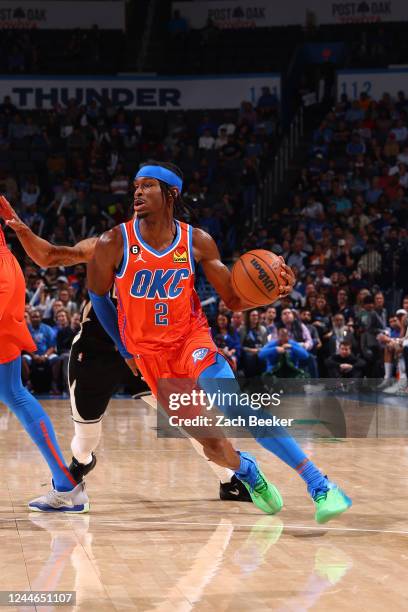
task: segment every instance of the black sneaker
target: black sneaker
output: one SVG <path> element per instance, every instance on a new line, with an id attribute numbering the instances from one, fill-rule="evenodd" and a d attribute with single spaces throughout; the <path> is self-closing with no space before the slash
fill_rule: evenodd
<path id="1" fill-rule="evenodd" d="M 219 494 L 220 499 L 224 501 L 231 501 L 252 502 L 251 496 L 246 488 L 242 482 L 234 475 L 233 475 L 230 482 L 226 483 L 220 483 L 220 487 Z"/>
<path id="2" fill-rule="evenodd" d="M 72 461 L 69 467 L 69 471 L 77 483 L 82 482 L 84 476 L 86 476 L 90 471 L 94 469 L 97 461 L 96 456 L 92 452 L 92 460 L 89 464 L 85 465 L 78 462 L 74 456 L 72 459 Z"/>

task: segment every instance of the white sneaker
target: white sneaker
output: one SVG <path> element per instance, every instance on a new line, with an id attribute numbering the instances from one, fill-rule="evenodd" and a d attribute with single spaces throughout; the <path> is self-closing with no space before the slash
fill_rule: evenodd
<path id="1" fill-rule="evenodd" d="M 85 483 L 81 481 L 72 491 L 62 492 L 52 489 L 45 495 L 30 501 L 28 505 L 30 510 L 38 512 L 62 512 L 72 514 L 80 514 L 89 512 L 90 505 L 88 496 L 85 490 Z"/>
<path id="2" fill-rule="evenodd" d="M 393 378 L 386 378 L 378 385 L 377 390 L 383 390 L 391 386 L 392 385 L 396 384 L 396 380 Z"/>
<path id="3" fill-rule="evenodd" d="M 403 379 L 396 382 L 391 386 L 383 390 L 384 393 L 391 394 L 397 394 L 401 391 L 406 388 L 407 384 L 407 379 Z"/>
<path id="4" fill-rule="evenodd" d="M 401 396 L 405 397 L 408 396 L 408 386 L 406 386 L 404 387 L 395 393 L 395 395 Z"/>

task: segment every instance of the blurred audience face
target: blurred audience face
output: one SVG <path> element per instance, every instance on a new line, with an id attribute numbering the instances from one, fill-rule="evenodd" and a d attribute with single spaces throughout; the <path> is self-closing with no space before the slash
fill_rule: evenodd
<path id="1" fill-rule="evenodd" d="M 395 316 L 393 316 L 389 318 L 389 326 L 392 328 L 390 329 L 399 330 L 401 326 L 399 321 L 397 317 Z"/>
<path id="2" fill-rule="evenodd" d="M 236 312 L 235 311 L 232 315 L 231 322 L 234 328 L 237 329 L 243 324 L 244 316 L 243 318 L 243 313 L 240 311 Z"/>
<path id="3" fill-rule="evenodd" d="M 36 329 L 40 326 L 42 318 L 41 315 L 40 311 L 36 310 L 34 310 L 30 315 L 31 323 L 32 327 Z"/>
<path id="4" fill-rule="evenodd" d="M 276 318 L 276 309 L 277 308 L 269 306 L 271 307 L 268 307 L 265 314 L 266 316 L 266 323 L 269 325 L 273 324 Z"/>
<path id="5" fill-rule="evenodd" d="M 384 296 L 383 294 L 379 292 L 380 293 L 376 293 L 374 297 L 374 305 L 376 309 L 382 309 L 384 306 Z"/>
<path id="6" fill-rule="evenodd" d="M 312 283 L 310 283 L 306 285 L 305 292 L 306 297 L 308 297 L 311 295 L 315 295 L 316 293 L 316 289 L 314 284 Z"/>
<path id="7" fill-rule="evenodd" d="M 59 310 L 56 315 L 56 322 L 58 326 L 58 327 L 63 328 L 68 326 L 69 325 L 69 321 L 68 316 L 65 310 Z"/>
<path id="8" fill-rule="evenodd" d="M 351 356 L 351 347 L 349 344 L 341 343 L 339 347 L 339 354 L 343 359 Z"/>
<path id="9" fill-rule="evenodd" d="M 370 293 L 368 289 L 361 289 L 358 294 L 357 296 L 356 303 L 361 306 L 365 297 L 369 295 L 370 295 Z"/>
<path id="10" fill-rule="evenodd" d="M 345 325 L 345 320 L 343 315 L 339 313 L 332 317 L 332 320 L 333 328 L 338 329 L 340 329 L 344 327 Z"/>
<path id="11" fill-rule="evenodd" d="M 59 298 L 61 302 L 65 305 L 69 302 L 69 293 L 67 289 L 61 289 L 59 293 Z"/>
<path id="12" fill-rule="evenodd" d="M 292 310 L 288 309 L 284 309 L 281 314 L 281 318 L 284 325 L 292 325 L 294 321 L 294 314 Z"/>
<path id="13" fill-rule="evenodd" d="M 58 312 L 59 311 L 62 309 L 63 309 L 63 302 L 60 300 L 55 300 L 52 306 L 53 314 L 55 320 Z"/>
<path id="14" fill-rule="evenodd" d="M 280 328 L 278 331 L 278 341 L 280 345 L 286 344 L 289 342 L 289 338 L 287 329 L 283 328 Z"/>
<path id="15" fill-rule="evenodd" d="M 302 322 L 306 324 L 310 324 L 312 319 L 310 310 L 305 310 L 300 312 L 300 318 Z"/>
<path id="16" fill-rule="evenodd" d="M 347 304 L 347 292 L 344 290 L 339 290 L 337 296 L 337 302 L 339 306 L 343 306 L 343 305 Z"/>
<path id="17" fill-rule="evenodd" d="M 218 307 L 218 312 L 224 314 L 228 313 L 230 312 L 225 303 L 222 299 L 221 301 L 220 299 Z"/>
<path id="18" fill-rule="evenodd" d="M 249 321 L 250 327 L 255 327 L 259 324 L 260 316 L 258 310 L 252 310 L 249 315 Z"/>
<path id="19" fill-rule="evenodd" d="M 71 318 L 71 327 L 74 331 L 78 331 L 80 329 L 81 325 L 81 317 L 79 313 L 75 313 Z"/>
<path id="20" fill-rule="evenodd" d="M 228 317 L 221 313 L 219 313 L 216 320 L 218 326 L 220 330 L 227 330 L 229 323 Z"/>

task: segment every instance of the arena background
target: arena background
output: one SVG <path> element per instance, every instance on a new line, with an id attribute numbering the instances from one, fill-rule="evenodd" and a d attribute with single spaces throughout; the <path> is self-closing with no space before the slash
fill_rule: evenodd
<path id="1" fill-rule="evenodd" d="M 349 2 L 288 0 L 284 3 L 225 0 L 171 2 L 167 0 L 0 2 L 0 193 L 6 196 L 24 223 L 37 234 L 57 245 L 72 245 L 127 220 L 131 213 L 133 176 L 142 162 L 152 159 L 177 163 L 184 172 L 184 199 L 190 208 L 186 219 L 214 237 L 224 262 L 231 266 L 244 251 L 264 248 L 284 257 L 298 279 L 288 299 L 241 314 L 228 312 L 198 267 L 196 286 L 217 343 L 243 378 L 301 379 L 304 397 L 319 394 L 328 378 L 342 397 L 303 403 L 303 418 L 336 422 L 319 451 L 324 458 L 330 439 L 343 474 L 350 479 L 359 460 L 362 471 L 378 466 L 382 500 L 388 499 L 394 456 L 389 437 L 401 437 L 398 453 L 405 457 L 408 350 L 407 331 L 408 301 L 408 3 L 403 0 Z M 150 609 L 248 610 L 257 601 L 262 609 L 378 608 L 403 609 L 404 583 L 399 581 L 405 560 L 402 543 L 406 533 L 404 504 L 395 510 L 395 521 L 382 521 L 380 506 L 362 527 L 358 522 L 366 510 L 351 516 L 347 531 L 334 532 L 339 539 L 322 546 L 306 544 L 315 568 L 298 567 L 310 577 L 300 587 L 285 567 L 282 591 L 268 588 L 260 566 L 280 577 L 267 555 L 288 537 L 291 559 L 300 554 L 293 535 L 316 537 L 312 527 L 293 519 L 288 527 L 262 525 L 242 524 L 234 560 L 217 588 L 207 591 L 208 574 L 196 581 L 183 565 L 188 587 L 179 582 L 177 593 L 151 569 L 157 583 L 171 589 L 161 597 L 128 586 L 134 576 L 120 582 L 98 581 L 94 571 L 91 607 Z M 81 307 L 87 298 L 85 266 L 38 268 L 25 254 L 13 231 L 6 230 L 7 242 L 20 261 L 27 283 L 26 317 L 35 338 L 41 332 L 41 352 L 58 356 L 22 372 L 25 385 L 40 397 L 54 396 L 49 409 L 59 422 L 69 448 L 68 390 L 65 375 L 70 345 L 79 328 Z M 105 440 L 106 457 L 111 439 L 125 451 L 139 435 L 143 449 L 157 443 L 151 416 L 139 407 L 137 427 L 122 404 Z M 49 576 L 63 552 L 65 526 L 53 520 L 57 548 L 41 560 L 28 582 L 0 577 L 1 589 L 32 587 L 34 574 L 42 590 L 41 570 Z M 216 510 L 218 520 L 202 557 L 207 560 L 232 537 L 234 519 Z M 301 351 L 281 360 L 267 351 L 284 326 Z M 63 581 L 46 588 L 76 588 L 82 605 L 88 600 L 79 575 L 80 562 L 73 560 Z M 24 435 L 5 409 L 1 414 L 5 461 L 14 447 L 9 438 Z M 6 522 L 15 494 L 22 527 L 30 531 L 22 517 L 27 477 L 19 475 L 3 515 Z M 383 446 L 353 447 L 343 465 L 340 438 L 386 438 Z M 380 552 L 397 574 L 387 584 L 372 541 L 388 532 L 390 540 Z M 239 587 L 227 572 L 239 566 L 239 580 L 248 575 L 248 589 L 241 608 L 234 600 Z M 121 402 L 144 387 L 130 376 L 120 390 Z M 173 481 L 168 466 L 160 469 L 160 500 L 166 499 L 165 484 Z M 370 513 L 374 489 L 364 484 L 363 473 L 357 479 Z M 185 533 L 175 528 L 166 544 L 174 548 Z M 144 562 L 156 535 L 144 533 Z M 95 496 L 103 490 L 102 474 L 95 480 Z M 115 600 L 115 592 L 126 583 L 126 597 Z M 407 471 L 402 458 L 398 468 L 401 484 Z M 166 568 L 165 549 L 159 550 L 159 567 Z M 25 474 L 24 445 L 17 456 Z M 362 547 L 347 539 L 354 529 Z M 189 519 L 188 500 L 182 508 L 185 524 Z M 191 547 L 201 519 L 189 533 Z M 390 453 L 383 467 L 380 452 Z M 36 474 L 46 479 L 46 471 L 38 467 Z M 35 529 L 51 531 L 45 522 Z M 198 513 L 198 493 L 192 511 Z"/>

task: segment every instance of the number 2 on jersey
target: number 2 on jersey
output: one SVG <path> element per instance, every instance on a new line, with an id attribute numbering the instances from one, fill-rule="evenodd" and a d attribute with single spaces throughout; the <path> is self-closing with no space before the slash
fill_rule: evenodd
<path id="1" fill-rule="evenodd" d="M 155 319 L 155 325 L 168 325 L 168 307 L 167 303 L 162 302 L 158 302 L 160 303 L 155 304 L 155 312 L 156 310 Z"/>

